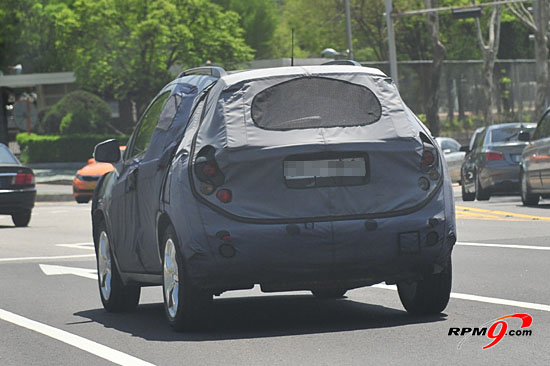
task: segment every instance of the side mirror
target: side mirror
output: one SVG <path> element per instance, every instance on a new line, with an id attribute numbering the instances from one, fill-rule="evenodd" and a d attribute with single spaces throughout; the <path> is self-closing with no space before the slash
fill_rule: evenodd
<path id="1" fill-rule="evenodd" d="M 523 131 L 522 130 L 518 136 L 518 141 L 525 142 L 529 142 L 531 139 L 529 132 Z"/>
<path id="2" fill-rule="evenodd" d="M 115 139 L 111 139 L 102 142 L 96 145 L 95 147 L 93 156 L 97 162 L 114 163 L 119 162 L 121 157 L 120 153 L 119 142 Z"/>
<path id="3" fill-rule="evenodd" d="M 459 151 L 468 153 L 470 152 L 469 147 L 470 146 L 461 146 Z"/>

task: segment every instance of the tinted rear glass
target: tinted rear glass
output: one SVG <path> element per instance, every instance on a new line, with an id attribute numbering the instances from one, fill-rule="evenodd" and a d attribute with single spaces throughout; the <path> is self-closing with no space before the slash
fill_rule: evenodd
<path id="1" fill-rule="evenodd" d="M 0 146 L 0 164 L 18 164 L 18 162 L 15 158 L 9 151 L 6 147 L 2 146 Z"/>
<path id="2" fill-rule="evenodd" d="M 519 134 L 523 131 L 528 132 L 532 135 L 535 129 L 534 127 L 522 127 L 524 128 L 516 127 L 508 127 L 506 128 L 502 128 L 491 130 L 490 135 L 490 143 L 500 143 L 513 142 L 517 142 Z"/>
<path id="3" fill-rule="evenodd" d="M 277 84 L 262 91 L 256 95 L 252 103 L 252 119 L 258 127 L 270 130 L 282 130 L 327 127 L 358 126 L 371 124 L 379 120 L 381 116 L 381 106 L 379 101 L 372 91 L 366 87 L 340 80 L 316 77 L 304 77 Z"/>

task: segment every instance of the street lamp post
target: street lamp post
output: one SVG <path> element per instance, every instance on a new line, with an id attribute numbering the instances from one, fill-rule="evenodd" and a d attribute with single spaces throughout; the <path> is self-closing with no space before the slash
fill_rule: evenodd
<path id="1" fill-rule="evenodd" d="M 388 37 L 389 53 L 390 73 L 393 80 L 396 86 L 398 87 L 398 75 L 396 54 L 395 37 L 393 23 L 391 16 L 392 8 L 392 0 L 386 0 L 386 11 L 385 13 L 386 17 Z"/>
<path id="2" fill-rule="evenodd" d="M 346 24 L 347 46 L 348 52 L 348 58 L 351 60 L 355 59 L 354 58 L 353 47 L 352 42 L 351 25 L 350 6 L 350 2 L 349 0 L 345 0 L 345 4 Z"/>

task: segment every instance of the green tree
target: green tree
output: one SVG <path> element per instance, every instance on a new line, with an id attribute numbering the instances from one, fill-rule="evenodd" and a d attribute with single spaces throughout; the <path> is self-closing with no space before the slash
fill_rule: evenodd
<path id="1" fill-rule="evenodd" d="M 59 16 L 61 42 L 71 50 L 71 56 L 78 83 L 84 88 L 102 95 L 119 99 L 129 99 L 136 104 L 139 112 L 165 83 L 172 79 L 171 69 L 176 68 L 199 66 L 208 60 L 215 64 L 231 67 L 240 62 L 249 60 L 252 56 L 252 50 L 245 43 L 242 37 L 243 32 L 238 23 L 239 17 L 235 12 L 225 11 L 219 6 L 204 0 L 159 0 L 152 2 L 145 0 L 100 0 L 94 1 L 76 0 L 70 10 Z"/>
<path id="2" fill-rule="evenodd" d="M 244 32 L 245 42 L 255 50 L 255 58 L 260 59 L 271 58 L 274 52 L 273 47 L 273 39 L 278 20 L 278 7 L 275 0 L 213 0 L 214 3 L 221 5 L 224 9 L 236 12 L 240 17 L 239 23 Z"/>
<path id="3" fill-rule="evenodd" d="M 71 1 L 53 0 L 0 0 L 0 42 L 0 65 L 2 69 L 15 64 L 22 64 L 24 73 L 39 72 L 53 72 L 70 70 L 71 60 L 59 39 L 59 15 L 66 11 Z"/>

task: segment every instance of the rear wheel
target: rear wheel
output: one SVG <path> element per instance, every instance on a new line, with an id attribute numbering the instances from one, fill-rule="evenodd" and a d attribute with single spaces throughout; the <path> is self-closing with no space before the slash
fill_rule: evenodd
<path id="1" fill-rule="evenodd" d="M 443 272 L 436 274 L 431 273 L 424 275 L 423 280 L 413 281 L 405 281 L 397 284 L 400 299 L 407 312 L 414 314 L 437 314 L 443 311 L 446 307 L 449 301 L 452 281 L 452 267 L 450 258 L 447 267 Z"/>
<path id="2" fill-rule="evenodd" d="M 475 193 L 472 193 L 466 192 L 464 185 L 461 186 L 462 196 L 462 200 L 465 201 L 474 201 L 475 197 Z"/>
<path id="3" fill-rule="evenodd" d="M 530 193 L 530 190 L 528 184 L 527 177 L 524 172 L 523 169 L 520 174 L 521 186 L 521 196 L 522 202 L 524 206 L 534 206 L 538 205 L 540 197 L 539 195 Z"/>
<path id="4" fill-rule="evenodd" d="M 314 290 L 311 290 L 312 294 L 316 297 L 322 299 L 335 299 L 344 297 L 344 296 L 347 291 L 346 289 L 318 289 Z"/>
<path id="5" fill-rule="evenodd" d="M 486 201 L 490 199 L 490 193 L 487 189 L 483 189 L 479 180 L 479 177 L 476 177 L 476 193 L 475 193 L 477 201 Z"/>
<path id="6" fill-rule="evenodd" d="M 28 226 L 29 223 L 31 218 L 31 210 L 26 210 L 21 212 L 14 214 L 11 215 L 12 219 L 13 222 L 16 227 L 24 227 Z"/>
<path id="7" fill-rule="evenodd" d="M 200 329 L 205 326 L 206 317 L 212 300 L 212 294 L 191 284 L 186 273 L 184 263 L 173 227 L 168 227 L 163 238 L 163 292 L 165 312 L 169 323 L 176 331 L 184 331 Z"/>
<path id="8" fill-rule="evenodd" d="M 109 312 L 122 312 L 134 310 L 137 306 L 139 302 L 140 292 L 140 286 L 136 285 L 125 285 L 122 281 L 116 265 L 113 260 L 112 253 L 111 242 L 104 222 L 100 222 L 98 226 L 96 240 L 96 257 L 98 272 L 98 276 L 99 290 L 102 303 L 105 309 Z"/>

